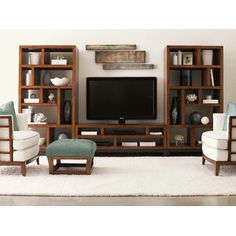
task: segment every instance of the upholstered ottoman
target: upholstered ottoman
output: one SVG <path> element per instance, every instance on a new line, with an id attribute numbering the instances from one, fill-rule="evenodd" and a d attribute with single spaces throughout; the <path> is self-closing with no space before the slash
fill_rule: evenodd
<path id="1" fill-rule="evenodd" d="M 85 139 L 64 139 L 60 140 L 52 142 L 54 143 L 49 144 L 46 150 L 46 154 L 48 159 L 49 167 L 49 174 L 91 174 L 93 166 L 94 156 L 96 149 L 96 143 L 93 141 Z M 69 163 L 68 160 L 73 160 L 73 163 Z"/>

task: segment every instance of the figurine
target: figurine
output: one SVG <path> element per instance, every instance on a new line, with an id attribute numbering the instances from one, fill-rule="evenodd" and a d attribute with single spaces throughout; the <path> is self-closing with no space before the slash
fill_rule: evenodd
<path id="1" fill-rule="evenodd" d="M 46 122 L 47 121 L 47 117 L 42 113 L 37 113 L 35 114 L 34 115 L 33 120 L 35 123 L 39 123 Z"/>
<path id="2" fill-rule="evenodd" d="M 48 103 L 53 104 L 55 103 L 55 95 L 52 93 L 50 93 L 48 97 L 49 101 L 48 99 Z"/>

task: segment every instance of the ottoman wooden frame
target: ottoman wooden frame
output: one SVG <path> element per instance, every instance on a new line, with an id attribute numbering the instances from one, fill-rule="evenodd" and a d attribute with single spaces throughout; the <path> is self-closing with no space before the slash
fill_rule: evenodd
<path id="1" fill-rule="evenodd" d="M 73 157 L 69 156 L 69 157 L 48 156 L 49 170 L 49 174 L 72 174 L 77 175 L 81 174 L 90 175 L 92 172 L 94 160 L 94 157 Z M 87 162 L 85 163 L 62 163 L 62 160 L 84 160 Z M 70 170 L 69 166 L 70 167 L 78 167 L 78 169 L 74 170 L 76 169 Z M 60 167 L 66 167 L 66 169 L 60 170 Z M 56 162 L 56 164 L 53 163 Z M 81 169 L 82 166 L 82 171 Z"/>

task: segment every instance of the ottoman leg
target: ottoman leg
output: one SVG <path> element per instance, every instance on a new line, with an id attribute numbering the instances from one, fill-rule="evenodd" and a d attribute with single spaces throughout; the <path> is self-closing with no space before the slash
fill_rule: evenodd
<path id="1" fill-rule="evenodd" d="M 92 158 L 87 158 L 86 167 L 86 174 L 91 174 L 92 164 Z"/>
<path id="2" fill-rule="evenodd" d="M 54 172 L 53 159 L 54 158 L 48 158 L 49 168 L 49 174 L 53 174 Z"/>

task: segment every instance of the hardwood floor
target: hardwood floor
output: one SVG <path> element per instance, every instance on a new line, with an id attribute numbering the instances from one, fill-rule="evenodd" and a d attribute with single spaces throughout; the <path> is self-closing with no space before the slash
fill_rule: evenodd
<path id="1" fill-rule="evenodd" d="M 46 197 L 24 196 L 0 196 L 0 205 L 3 206 L 236 206 L 236 196 L 217 196 L 195 197 Z"/>

